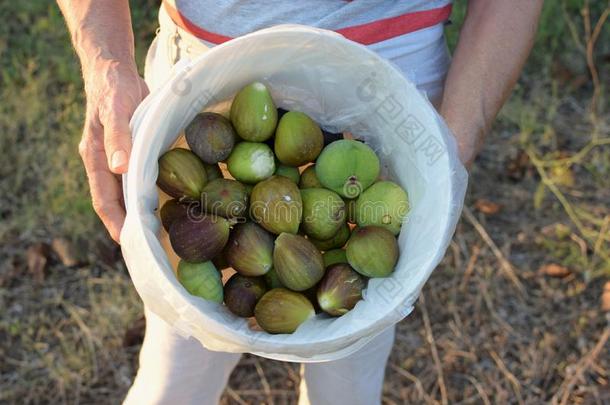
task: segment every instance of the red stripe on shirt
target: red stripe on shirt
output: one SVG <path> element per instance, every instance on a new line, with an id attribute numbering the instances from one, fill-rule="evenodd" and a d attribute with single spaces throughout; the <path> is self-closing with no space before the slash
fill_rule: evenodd
<path id="1" fill-rule="evenodd" d="M 355 26 L 348 27 L 335 30 L 338 33 L 353 41 L 366 45 L 369 45 L 403 35 L 444 22 L 449 18 L 452 8 L 452 3 L 443 7 L 427 10 L 407 13 L 394 17 L 387 18 Z M 167 1 L 163 1 L 167 13 L 176 25 L 200 39 L 215 44 L 220 44 L 228 41 L 234 38 L 208 31 L 198 26 L 192 22 L 173 7 Z"/>

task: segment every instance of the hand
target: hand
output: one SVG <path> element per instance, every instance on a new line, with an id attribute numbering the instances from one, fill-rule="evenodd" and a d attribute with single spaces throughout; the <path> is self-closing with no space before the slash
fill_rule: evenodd
<path id="1" fill-rule="evenodd" d="M 148 89 L 142 78 L 138 75 L 135 64 L 105 59 L 90 64 L 85 70 L 85 90 L 87 98 L 86 117 L 82 138 L 79 145 L 79 152 L 87 172 L 93 208 L 104 224 L 113 239 L 118 243 L 125 216 L 120 179 L 119 175 L 127 171 L 131 147 L 131 139 L 129 122 L 136 108 L 148 93 Z"/>

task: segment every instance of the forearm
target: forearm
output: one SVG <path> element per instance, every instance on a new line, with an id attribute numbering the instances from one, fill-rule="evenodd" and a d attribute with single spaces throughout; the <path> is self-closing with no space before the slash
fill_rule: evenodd
<path id="1" fill-rule="evenodd" d="M 80 59 L 85 77 L 87 77 L 89 71 L 94 70 L 93 66 L 100 61 L 115 61 L 134 65 L 134 41 L 128 0 L 57 0 L 68 26 L 74 47 Z"/>
<path id="2" fill-rule="evenodd" d="M 471 163 L 479 149 L 498 112 L 510 93 L 518 77 L 532 46 L 542 5 L 542 0 L 470 0 L 467 14 L 447 77 L 441 109 L 441 113 L 456 136 L 462 160 L 467 164 Z"/>

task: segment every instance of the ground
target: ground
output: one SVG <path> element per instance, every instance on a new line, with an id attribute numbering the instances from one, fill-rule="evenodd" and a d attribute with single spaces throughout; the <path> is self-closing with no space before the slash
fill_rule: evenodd
<path id="1" fill-rule="evenodd" d="M 500 115 L 484 149 L 472 170 L 465 211 L 445 258 L 427 283 L 413 313 L 399 324 L 396 343 L 386 373 L 383 397 L 384 404 L 424 403 L 610 404 L 609 312 L 610 290 L 610 137 L 607 101 L 610 67 L 610 39 L 607 21 L 608 5 L 604 1 L 564 0 L 546 3 L 536 45 L 518 87 Z M 84 173 L 76 151 L 84 105 L 78 65 L 54 2 L 2 2 L 0 34 L 0 286 L 0 403 L 118 403 L 125 394 L 136 372 L 143 310 L 116 247 L 110 242 L 90 206 Z M 298 366 L 244 355 L 223 397 L 223 404 L 294 403 L 299 380 Z M 154 33 L 157 1 L 132 1 L 140 62 Z M 448 35 L 454 45 L 465 5 L 458 0 Z"/>

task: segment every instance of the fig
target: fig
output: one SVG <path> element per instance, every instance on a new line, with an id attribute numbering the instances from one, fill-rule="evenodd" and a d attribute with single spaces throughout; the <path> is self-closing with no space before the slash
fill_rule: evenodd
<path id="1" fill-rule="evenodd" d="M 320 250 L 325 251 L 333 249 L 340 248 L 344 246 L 348 240 L 350 236 L 350 230 L 349 226 L 344 222 L 334 236 L 330 238 L 325 240 L 321 240 L 310 237 L 307 238 Z"/>
<path id="2" fill-rule="evenodd" d="M 353 140 L 344 139 L 333 142 L 323 149 L 316 162 L 315 168 L 318 179 L 325 187 L 336 192 L 346 198 L 356 198 L 376 180 L 380 171 L 380 162 L 374 151 L 368 146 L 363 143 Z"/>
<path id="3" fill-rule="evenodd" d="M 277 157 L 280 162 L 286 165 L 297 167 L 309 162 L 314 161 L 320 153 L 324 145 L 324 138 L 322 132 L 317 124 L 307 115 L 301 112 L 291 111 L 283 115 L 278 124 L 275 134 L 274 150 Z"/>
<path id="4" fill-rule="evenodd" d="M 263 142 L 272 136 L 276 128 L 277 122 L 277 111 L 270 93 L 265 85 L 259 82 L 255 82 L 246 86 L 239 91 L 233 100 L 230 111 L 230 119 L 238 135 L 244 140 L 254 142 Z"/>
<path id="5" fill-rule="evenodd" d="M 277 275 L 277 273 L 274 268 L 271 268 L 265 275 L 265 279 L 268 289 L 270 289 L 284 287 L 279 278 Z"/>
<path id="6" fill-rule="evenodd" d="M 325 275 L 318 286 L 317 295 L 317 300 L 320 307 L 323 311 L 332 316 L 339 316 L 343 315 L 353 308 L 362 298 L 362 292 L 366 285 L 366 280 L 359 274 L 351 268 L 349 264 L 343 263 L 334 264 L 327 268 Z"/>
<path id="7" fill-rule="evenodd" d="M 192 295 L 197 296 L 212 302 L 222 303 L 223 299 L 223 288 L 220 274 L 212 262 L 208 261 L 196 263 L 190 263 L 183 260 L 179 262 L 177 269 L 177 277 L 179 281 L 188 292 Z"/>
<path id="8" fill-rule="evenodd" d="M 185 129 L 185 139 L 192 152 L 196 154 L 204 163 L 211 164 L 215 164 L 226 159 L 231 152 L 235 144 L 236 136 L 230 121 L 226 118 L 219 114 L 211 112 L 204 112 L 196 115 L 189 125 Z"/>
<path id="9" fill-rule="evenodd" d="M 398 244 L 393 234 L 386 229 L 378 226 L 368 226 L 355 228 L 347 244 L 346 255 L 350 266 L 359 273 L 368 277 L 386 277 L 393 271 L 398 259 L 399 251 Z"/>
<path id="10" fill-rule="evenodd" d="M 197 217 L 188 216 L 179 218 L 174 221 L 170 227 L 169 232 L 169 239 L 172 247 L 177 255 L 186 262 L 204 262 L 212 259 L 220 253 L 228 241 L 229 235 L 229 223 L 225 218 L 208 215 L 204 215 Z"/>
<path id="11" fill-rule="evenodd" d="M 254 309 L 257 303 L 265 293 L 267 289 L 265 282 L 261 277 L 250 277 L 235 273 L 227 282 L 224 287 L 224 300 L 227 307 L 232 313 L 240 317 L 248 318 L 254 315 Z"/>
<path id="12" fill-rule="evenodd" d="M 246 222 L 235 225 L 225 249 L 225 253 L 229 265 L 235 269 L 238 273 L 248 276 L 258 276 L 263 275 L 269 271 L 273 265 L 273 249 L 274 245 L 273 236 L 267 231 L 255 223 L 250 222 Z"/>
<path id="13" fill-rule="evenodd" d="M 303 294 L 282 288 L 276 288 L 269 291 L 260 299 L 255 308 L 254 312 L 257 323 L 267 332 L 272 334 L 287 333 L 292 333 L 303 323 L 315 315 L 315 311 L 313 305 Z"/>
<path id="14" fill-rule="evenodd" d="M 223 178 L 223 175 L 221 170 L 217 163 L 212 165 L 208 164 L 204 164 L 204 166 L 208 182 L 219 178 Z"/>
<path id="15" fill-rule="evenodd" d="M 289 289 L 297 291 L 303 291 L 315 285 L 324 276 L 324 266 L 322 255 L 314 245 L 302 236 L 288 233 L 282 233 L 276 238 L 273 256 L 273 264 L 281 283 Z"/>
<path id="16" fill-rule="evenodd" d="M 262 143 L 252 142 L 242 142 L 237 144 L 229 156 L 227 162 L 227 168 L 231 175 L 237 180 L 246 183 L 256 183 L 269 177 L 275 172 L 275 165 L 273 152 L 268 146 Z"/>
<path id="17" fill-rule="evenodd" d="M 167 194 L 175 198 L 184 198 L 198 200 L 207 180 L 204 164 L 195 154 L 187 149 L 180 148 L 176 148 L 166 152 L 158 160 L 159 170 L 157 180 L 157 185 Z"/>
<path id="18" fill-rule="evenodd" d="M 400 231 L 402 223 L 409 210 L 409 203 L 407 193 L 396 183 L 389 181 L 380 181 L 375 183 L 363 192 L 357 200 L 355 207 L 355 218 L 358 225 L 362 227 L 370 225 L 377 225 L 385 228 L 397 236 Z"/>
<path id="19" fill-rule="evenodd" d="M 323 258 L 325 269 L 334 264 L 341 263 L 348 263 L 346 254 L 345 250 L 341 249 L 334 249 L 326 251 L 323 255 Z"/>
<path id="20" fill-rule="evenodd" d="M 285 232 L 296 234 L 299 228 L 302 216 L 302 202 L 299 190 L 293 182 L 285 177 L 281 176 L 273 176 L 270 178 L 262 181 L 254 186 L 250 198 L 250 216 L 264 228 L 273 233 L 278 234 Z"/>
<path id="21" fill-rule="evenodd" d="M 201 200 L 202 206 L 206 213 L 214 215 L 218 215 L 227 218 L 235 218 L 244 216 L 246 212 L 248 204 L 248 196 L 246 188 L 238 181 L 223 178 L 214 180 L 208 183 L 203 189 L 201 196 Z"/>
<path id="22" fill-rule="evenodd" d="M 176 199 L 167 200 L 160 210 L 159 214 L 162 224 L 165 230 L 168 231 L 171 225 L 175 219 L 186 216 L 188 211 L 189 205 L 181 203 Z"/>
<path id="23" fill-rule="evenodd" d="M 320 188 L 325 187 L 320 182 L 317 177 L 315 171 L 315 165 L 311 165 L 305 169 L 301 175 L 299 184 L 299 188 L 303 189 L 310 188 Z"/>
<path id="24" fill-rule="evenodd" d="M 231 267 L 228 262 L 223 248 L 223 251 L 222 251 L 212 259 L 212 262 L 216 268 L 220 271 L 226 270 L 227 269 Z"/>
<path id="25" fill-rule="evenodd" d="M 276 170 L 274 174 L 286 177 L 293 181 L 294 183 L 298 185 L 300 180 L 300 174 L 298 168 L 281 164 L 277 165 L 276 166 Z"/>
<path id="26" fill-rule="evenodd" d="M 341 197 L 334 192 L 323 188 L 308 188 L 301 190 L 301 196 L 303 209 L 302 228 L 307 235 L 314 238 L 323 240 L 331 238 L 337 233 L 339 229 L 345 222 L 345 204 Z"/>

